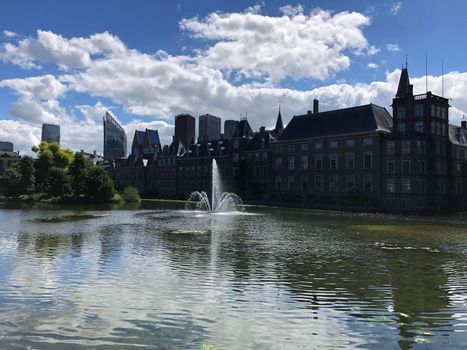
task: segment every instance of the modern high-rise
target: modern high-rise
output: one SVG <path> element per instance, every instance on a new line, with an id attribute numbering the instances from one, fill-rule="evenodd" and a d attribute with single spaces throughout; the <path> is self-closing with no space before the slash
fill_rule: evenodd
<path id="1" fill-rule="evenodd" d="M 224 139 L 230 139 L 232 138 L 239 123 L 239 121 L 235 120 L 225 120 L 224 125 Z"/>
<path id="2" fill-rule="evenodd" d="M 53 142 L 60 144 L 60 127 L 59 125 L 49 124 L 44 123 L 43 125 L 42 123 L 42 131 L 41 140 L 50 143 L 55 143 Z"/>
<path id="3" fill-rule="evenodd" d="M 195 118 L 189 114 L 180 114 L 175 117 L 175 130 L 174 141 L 180 141 L 185 147 L 189 147 L 195 138 Z"/>
<path id="4" fill-rule="evenodd" d="M 212 141 L 219 140 L 221 135 L 221 118 L 208 114 L 206 114 L 199 117 L 199 130 L 198 134 L 201 141 L 206 140 Z"/>
<path id="5" fill-rule="evenodd" d="M 103 118 L 104 134 L 104 161 L 108 161 L 111 162 L 115 159 L 126 158 L 127 150 L 127 138 L 126 134 L 124 130 L 116 120 L 111 116 L 109 112 L 106 112 Z"/>
<path id="6" fill-rule="evenodd" d="M 14 147 L 12 142 L 2 141 L 0 141 L 0 152 L 13 152 L 13 149 Z"/>

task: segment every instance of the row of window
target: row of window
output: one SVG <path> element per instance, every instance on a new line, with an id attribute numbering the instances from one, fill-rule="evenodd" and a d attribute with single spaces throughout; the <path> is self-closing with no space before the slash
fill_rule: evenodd
<path id="1" fill-rule="evenodd" d="M 282 151 L 286 149 L 288 153 L 293 153 L 296 151 L 296 147 L 300 147 L 299 149 L 304 152 L 309 150 L 311 147 L 317 150 L 322 150 L 325 142 L 319 141 L 321 142 L 316 142 L 312 144 L 305 143 L 298 145 L 293 144 L 285 146 L 286 145 L 276 145 L 275 148 L 276 153 L 282 153 Z M 328 141 L 328 145 L 330 149 L 337 149 L 339 146 L 339 142 L 345 141 L 346 148 L 351 148 L 355 146 L 355 139 L 347 139 L 345 140 L 332 140 Z M 373 138 L 369 137 L 365 137 L 367 138 L 363 138 L 363 146 L 369 146 L 373 145 Z"/>
<path id="2" fill-rule="evenodd" d="M 266 152 L 255 152 L 254 154 L 250 153 L 247 153 L 247 161 L 251 161 L 254 159 L 255 162 L 263 161 L 267 161 L 268 157 L 268 153 Z"/>
<path id="3" fill-rule="evenodd" d="M 394 178 L 386 178 L 386 189 L 387 193 L 396 193 L 396 185 L 400 185 L 400 191 L 403 193 L 411 193 L 415 192 L 422 193 L 427 193 L 426 183 L 426 179 L 422 178 L 413 179 L 409 178 L 404 178 L 399 181 Z M 438 179 L 437 186 L 437 191 L 442 194 L 446 193 L 446 181 L 443 179 Z"/>
<path id="4" fill-rule="evenodd" d="M 423 176 L 427 173 L 425 161 L 421 160 L 412 161 L 410 160 L 402 160 L 401 162 L 400 173 L 405 176 L 414 174 Z M 399 162 L 395 160 L 387 160 L 386 168 L 387 174 L 391 175 L 395 175 L 397 170 L 396 165 Z M 412 162 L 415 162 L 416 166 L 415 170 L 411 172 L 411 166 Z"/>
<path id="5" fill-rule="evenodd" d="M 400 145 L 401 153 L 406 155 L 411 154 L 411 141 L 409 140 L 402 140 L 404 141 L 400 141 Z M 416 154 L 422 155 L 426 154 L 426 146 L 425 142 L 417 140 L 415 146 Z M 387 155 L 394 155 L 396 152 L 396 141 L 387 141 L 386 146 L 386 151 Z"/>
<path id="6" fill-rule="evenodd" d="M 297 185 L 295 182 L 295 176 L 287 176 L 287 185 L 286 189 L 291 191 L 295 190 L 308 191 L 310 190 L 307 175 L 302 175 L 300 178 L 300 182 L 297 187 Z M 345 192 L 354 192 L 358 190 L 356 187 L 356 180 L 354 175 L 346 175 L 345 178 Z M 339 175 L 331 175 L 329 178 L 329 192 L 334 193 L 339 192 Z M 369 193 L 373 192 L 373 178 L 370 174 L 363 177 L 363 193 Z M 320 175 L 315 175 L 314 178 L 314 192 L 324 192 L 323 177 Z M 276 176 L 275 185 L 275 189 L 278 190 L 284 189 L 282 187 L 282 176 Z"/>
<path id="7" fill-rule="evenodd" d="M 437 106 L 431 103 L 430 108 L 430 115 L 433 117 L 441 118 L 443 119 L 447 119 L 447 108 L 441 106 Z M 419 103 L 415 104 L 415 115 L 416 117 L 420 117 L 425 115 L 425 104 L 423 103 Z M 397 118 L 402 119 L 406 118 L 408 114 L 406 106 L 399 106 L 396 110 Z"/>
<path id="8" fill-rule="evenodd" d="M 329 169 L 333 170 L 337 170 L 339 167 L 339 159 L 338 154 L 332 152 L 329 156 Z M 355 156 L 353 152 L 347 152 L 345 160 L 345 169 L 355 169 Z M 373 166 L 372 156 L 372 152 L 363 152 L 363 169 L 371 169 Z M 323 168 L 323 155 L 315 155 L 314 158 L 314 170 L 321 171 Z M 301 170 L 309 170 L 309 156 L 303 155 L 300 159 L 301 162 L 300 167 Z M 295 171 L 295 156 L 289 156 L 287 160 L 288 161 L 287 166 L 288 171 Z M 277 171 L 283 170 L 282 169 L 283 164 L 282 160 L 282 157 L 276 158 L 275 167 Z"/>

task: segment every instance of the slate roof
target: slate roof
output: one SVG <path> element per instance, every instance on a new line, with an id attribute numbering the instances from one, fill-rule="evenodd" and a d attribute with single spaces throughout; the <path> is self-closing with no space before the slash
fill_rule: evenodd
<path id="1" fill-rule="evenodd" d="M 396 97 L 407 95 L 409 91 L 409 88 L 410 82 L 407 68 L 403 68 L 401 74 L 397 92 L 396 95 Z"/>
<path id="2" fill-rule="evenodd" d="M 160 141 L 159 137 L 158 130 L 148 129 L 146 129 L 147 135 L 148 133 L 149 141 L 151 146 L 158 145 L 160 145 Z"/>
<path id="3" fill-rule="evenodd" d="M 144 137 L 145 132 L 143 131 L 141 131 L 135 130 L 135 135 L 137 138 L 138 143 L 141 144 L 143 143 Z"/>
<path id="4" fill-rule="evenodd" d="M 281 133 L 283 130 L 284 129 L 283 124 L 280 108 L 277 119 L 276 124 L 274 131 L 277 133 Z"/>
<path id="5" fill-rule="evenodd" d="M 309 114 L 294 116 L 278 139 L 281 141 L 319 137 L 334 135 L 379 131 L 392 132 L 392 118 L 385 108 L 372 104 L 323 112 L 315 114 Z"/>
<path id="6" fill-rule="evenodd" d="M 248 120 L 244 119 L 242 120 L 240 120 L 234 133 L 232 137 L 233 138 L 244 138 L 251 137 L 253 134 L 253 132 L 250 125 L 249 126 Z"/>
<path id="7" fill-rule="evenodd" d="M 462 128 L 462 127 L 450 124 L 449 125 L 448 132 L 449 140 L 452 144 L 462 146 L 467 146 L 467 130 Z"/>
<path id="8" fill-rule="evenodd" d="M 271 135 L 271 131 L 267 130 L 263 131 L 261 131 L 254 134 L 253 139 L 249 142 L 247 147 L 246 150 L 249 151 L 265 149 L 269 148 L 269 143 L 273 141 L 274 139 Z"/>

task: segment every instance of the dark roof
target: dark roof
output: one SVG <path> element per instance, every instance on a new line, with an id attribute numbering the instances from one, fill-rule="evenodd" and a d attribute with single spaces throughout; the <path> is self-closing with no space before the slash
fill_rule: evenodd
<path id="1" fill-rule="evenodd" d="M 269 143 L 273 140 L 274 140 L 272 136 L 271 135 L 271 131 L 267 130 L 263 131 L 262 131 L 255 133 L 253 139 L 249 142 L 246 150 L 249 151 L 257 150 L 266 149 L 269 147 Z"/>
<path id="2" fill-rule="evenodd" d="M 279 107 L 279 111 L 277 119 L 276 124 L 274 131 L 277 133 L 281 133 L 282 132 L 284 128 L 283 126 L 283 122 L 282 120 L 280 108 Z"/>
<path id="3" fill-rule="evenodd" d="M 410 84 L 408 72 L 407 68 L 403 68 L 401 74 L 397 92 L 396 95 L 396 97 L 407 95 L 409 91 L 409 86 Z"/>
<path id="4" fill-rule="evenodd" d="M 143 143 L 144 137 L 145 132 L 143 131 L 141 131 L 135 130 L 135 136 L 134 141 L 135 139 L 135 137 L 139 145 L 141 145 Z"/>
<path id="5" fill-rule="evenodd" d="M 293 117 L 279 138 L 280 141 L 335 135 L 354 133 L 370 132 L 379 130 L 389 132 L 391 132 L 392 126 L 392 118 L 385 108 L 372 104 L 360 106 L 323 112 L 315 114 L 307 114 Z"/>
<path id="6" fill-rule="evenodd" d="M 232 137 L 232 138 L 236 138 L 251 137 L 253 134 L 253 132 L 248 122 L 248 120 L 244 119 L 242 120 L 240 120 L 234 133 Z"/>
<path id="7" fill-rule="evenodd" d="M 463 146 L 467 146 L 467 130 L 455 125 L 449 124 L 448 133 L 449 139 L 451 143 L 456 145 Z"/>
<path id="8" fill-rule="evenodd" d="M 159 137 L 158 130 L 148 129 L 146 129 L 146 133 L 148 133 L 149 141 L 151 146 L 158 145 L 160 145 L 160 141 Z"/>

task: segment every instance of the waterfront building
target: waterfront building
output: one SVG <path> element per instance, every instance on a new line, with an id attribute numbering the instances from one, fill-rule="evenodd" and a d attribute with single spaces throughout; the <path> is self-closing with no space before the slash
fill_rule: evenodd
<path id="1" fill-rule="evenodd" d="M 174 141 L 180 141 L 183 145 L 186 148 L 190 147 L 191 144 L 194 143 L 195 137 L 195 118 L 188 114 L 180 114 L 175 117 L 175 128 Z"/>
<path id="2" fill-rule="evenodd" d="M 5 170 L 13 164 L 21 159 L 21 157 L 18 152 L 2 151 L 0 153 L 0 176 L 3 176 Z"/>
<path id="3" fill-rule="evenodd" d="M 112 162 L 116 159 L 122 158 L 126 158 L 127 150 L 127 138 L 126 134 L 124 130 L 120 125 L 112 116 L 109 112 L 106 112 L 103 118 L 104 136 L 104 160 L 108 162 Z"/>
<path id="4" fill-rule="evenodd" d="M 199 141 L 215 141 L 221 139 L 221 118 L 208 114 L 204 114 L 198 118 L 199 122 L 198 134 L 199 136 Z"/>
<path id="5" fill-rule="evenodd" d="M 0 152 L 13 152 L 13 150 L 14 146 L 12 142 L 4 141 L 0 141 Z"/>
<path id="6" fill-rule="evenodd" d="M 237 128 L 239 121 L 237 120 L 225 120 L 224 123 L 224 139 L 230 139 L 232 138 L 234 133 Z"/>
<path id="7" fill-rule="evenodd" d="M 44 123 L 43 125 L 42 123 L 42 130 L 41 141 L 44 141 L 50 143 L 55 143 L 53 142 L 60 144 L 60 127 L 59 125 L 49 124 Z"/>
<path id="8" fill-rule="evenodd" d="M 154 195 L 185 198 L 194 190 L 206 190 L 209 195 L 212 172 L 212 159 L 216 159 L 223 181 L 224 190 L 235 192 L 248 201 L 274 204 L 325 208 L 414 213 L 437 213 L 467 209 L 467 121 L 463 120 L 460 126 L 449 124 L 449 99 L 428 92 L 414 95 L 407 68 L 403 68 L 401 74 L 400 81 L 392 103 L 392 115 L 383 107 L 372 104 L 320 112 L 318 99 L 313 101 L 313 110 L 301 115 L 294 116 L 284 129 L 280 109 L 273 131 L 262 127 L 254 133 L 246 119 L 235 122 L 236 127 L 234 131 L 225 130 L 226 137 L 221 140 L 200 140 L 185 149 L 176 144 L 176 140 L 169 146 L 164 146 L 163 150 L 143 172 L 140 188 Z M 139 170 L 134 166 L 127 177 L 129 185 Z"/>

